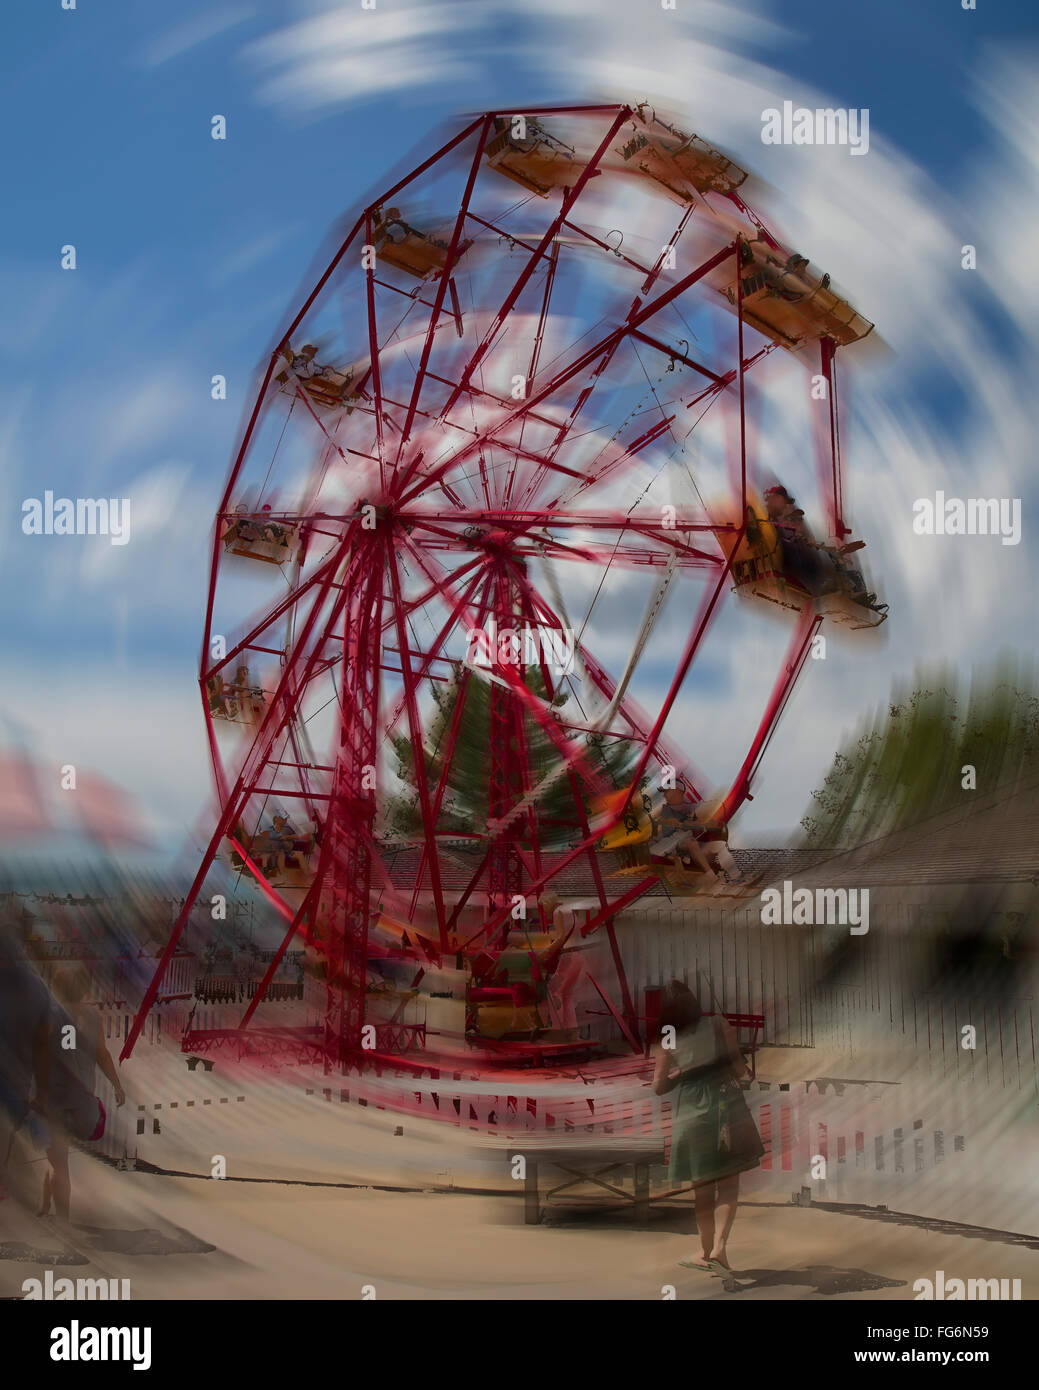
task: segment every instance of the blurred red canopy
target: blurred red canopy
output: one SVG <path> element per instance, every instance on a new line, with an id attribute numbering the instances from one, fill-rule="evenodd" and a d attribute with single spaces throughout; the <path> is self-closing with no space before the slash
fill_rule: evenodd
<path id="1" fill-rule="evenodd" d="M 7 839 L 38 834 L 52 827 L 52 819 L 48 816 L 41 793 L 39 780 L 31 763 L 21 755 L 0 755 L 0 834 Z"/>
<path id="2" fill-rule="evenodd" d="M 88 772 L 77 774 L 76 792 L 67 794 L 72 798 L 72 808 L 80 820 L 86 833 L 93 839 L 110 848 L 126 845 L 150 847 L 152 843 L 151 837 L 145 830 L 141 814 L 133 798 L 115 784 L 97 774 Z"/>

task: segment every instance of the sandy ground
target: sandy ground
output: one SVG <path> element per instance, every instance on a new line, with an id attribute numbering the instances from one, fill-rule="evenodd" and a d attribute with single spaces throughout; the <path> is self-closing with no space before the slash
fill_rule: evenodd
<path id="1" fill-rule="evenodd" d="M 677 1260 L 700 1251 L 690 1196 L 657 1205 L 639 1226 L 630 1209 L 612 1212 L 589 1200 L 549 1206 L 541 1225 L 525 1225 L 522 1184 L 511 1180 L 509 1157 L 536 1139 L 485 1137 L 467 1128 L 357 1105 L 359 1081 L 337 1082 L 325 1100 L 325 1078 L 246 1073 L 219 1063 L 212 1072 L 189 1071 L 179 1052 L 157 1050 L 123 1071 L 130 1102 L 113 1118 L 112 1152 L 131 1151 L 163 1171 L 121 1171 L 89 1154 L 73 1152 L 73 1221 L 68 1229 L 34 1215 L 43 1163 L 29 1154 L 12 1178 L 13 1195 L 0 1203 L 0 1298 L 18 1298 L 29 1277 L 128 1278 L 135 1299 L 362 1299 L 411 1299 L 618 1300 L 647 1299 L 766 1300 L 914 1300 L 913 1282 L 922 1278 L 1021 1279 L 1023 1300 L 1039 1298 L 1039 1126 L 1034 1098 L 954 1076 L 913 1079 L 884 1055 L 833 1059 L 782 1050 L 763 1051 L 758 1078 L 803 1088 L 806 1077 L 891 1078 L 872 1101 L 878 1126 L 906 1125 L 907 1172 L 890 1193 L 849 1162 L 841 1183 L 816 1184 L 811 1207 L 790 1202 L 808 1174 L 759 1171 L 745 1184 L 730 1247 L 731 1279 L 682 1268 Z M 948 1137 L 945 1161 L 914 1174 L 909 1156 L 917 1116 L 925 1133 L 941 1127 Z M 858 1124 L 858 1091 L 851 1085 L 816 1102 L 824 1118 Z M 226 1162 L 227 1179 L 209 1177 L 215 1154 Z M 340 1101 L 340 1083 L 354 1087 L 347 1104 Z M 962 1131 L 967 1146 L 957 1153 L 951 1140 Z M 522 1084 L 529 1095 L 539 1090 L 534 1077 Z M 858 1213 L 839 1203 L 863 1202 Z"/>
<path id="2" fill-rule="evenodd" d="M 699 1249 L 688 1196 L 657 1207 L 641 1228 L 628 1216 L 594 1207 L 552 1207 L 542 1225 L 524 1225 L 522 1196 L 446 1191 L 395 1192 L 271 1181 L 176 1177 L 116 1170 L 84 1155 L 74 1155 L 74 1218 L 69 1230 L 35 1216 L 12 1197 L 0 1204 L 0 1297 L 19 1297 L 23 1280 L 53 1269 L 56 1277 L 129 1278 L 136 1299 L 360 1299 L 373 1288 L 378 1299 L 662 1299 L 672 1285 L 677 1299 L 914 1299 L 913 1282 L 943 1269 L 947 1278 L 1020 1278 L 1025 1300 L 1039 1294 L 1039 1239 L 988 1238 L 936 1229 L 936 1223 L 858 1215 L 758 1197 L 741 1204 L 729 1248 L 735 1274 L 728 1280 L 677 1266 L 678 1259 Z M 456 1152 L 460 1169 L 475 1157 L 471 1141 L 438 1126 L 440 1164 Z M 407 1141 L 375 1123 L 357 1127 L 374 1149 Z"/>

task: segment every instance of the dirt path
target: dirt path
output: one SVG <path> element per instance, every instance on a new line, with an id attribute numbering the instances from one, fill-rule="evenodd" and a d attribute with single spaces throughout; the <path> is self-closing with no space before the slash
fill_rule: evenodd
<path id="1" fill-rule="evenodd" d="M 70 1277 L 130 1278 L 132 1297 L 170 1299 L 361 1299 L 366 1288 L 382 1299 L 662 1299 L 672 1285 L 677 1299 L 914 1299 L 913 1282 L 944 1269 L 946 1278 L 1020 1278 L 1025 1299 L 1039 1295 L 1039 1249 L 972 1234 L 830 1210 L 751 1202 L 740 1206 L 730 1249 L 735 1274 L 727 1280 L 677 1266 L 678 1259 L 698 1249 L 692 1212 L 683 1202 L 660 1208 L 642 1229 L 600 1210 L 554 1211 L 540 1226 L 523 1225 L 522 1199 L 433 1192 L 400 1193 L 280 1183 L 256 1183 L 122 1173 L 93 1162 L 81 1179 L 72 1229 L 66 1232 L 5 1202 L 0 1224 L 0 1296 L 19 1297 L 25 1278 L 42 1278 L 46 1267 Z"/>

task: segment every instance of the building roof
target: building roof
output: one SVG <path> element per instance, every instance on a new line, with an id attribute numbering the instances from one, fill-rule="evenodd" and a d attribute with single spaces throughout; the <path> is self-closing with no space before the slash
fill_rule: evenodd
<path id="1" fill-rule="evenodd" d="M 819 861 L 832 858 L 832 851 L 793 849 L 736 849 L 731 852 L 749 886 L 767 883 L 780 869 L 788 878 L 792 872 L 803 872 Z M 480 865 L 483 850 L 477 851 L 461 846 L 441 847 L 439 866 L 443 890 L 449 896 L 463 892 Z M 597 890 L 589 856 L 581 855 L 550 881 L 546 889 L 565 899 L 597 897 Z M 384 849 L 384 856 L 394 887 L 414 889 L 422 855 L 419 848 Z M 623 865 L 618 855 L 608 852 L 595 855 L 610 897 L 619 896 L 638 881 L 640 874 L 613 877 Z M 542 852 L 542 864 L 547 871 L 564 859 L 569 851 Z M 646 897 L 670 896 L 668 886 L 662 881 L 646 891 Z M 423 869 L 420 892 L 431 892 L 428 863 Z"/>
<path id="2" fill-rule="evenodd" d="M 731 848 L 742 877 L 738 892 L 742 896 L 756 895 L 766 886 L 788 880 L 834 887 L 920 887 L 990 883 L 1039 883 L 1039 785 L 1004 786 L 990 793 L 964 792 L 962 805 L 852 849 L 764 848 Z M 460 845 L 442 848 L 440 859 L 441 880 L 446 894 L 462 893 L 480 864 L 480 852 Z M 581 855 L 550 882 L 549 889 L 563 899 L 594 899 L 598 895 L 588 855 Z M 386 861 L 395 887 L 414 888 L 421 859 L 420 850 L 410 847 L 386 851 Z M 614 876 L 622 864 L 616 854 L 596 855 L 610 897 L 620 896 L 638 877 Z M 672 897 L 672 891 L 666 883 L 659 882 L 642 895 L 646 898 Z M 547 870 L 564 858 L 567 850 L 542 854 L 542 863 Z M 420 891 L 431 892 L 428 866 L 424 867 Z M 732 888 L 725 895 L 731 902 Z"/>
<path id="3" fill-rule="evenodd" d="M 988 794 L 963 791 L 963 804 L 852 849 L 819 852 L 813 863 L 796 866 L 791 860 L 773 867 L 769 882 L 777 878 L 808 878 L 831 887 L 925 887 L 946 885 L 1039 883 L 1039 783 L 1022 786 L 1007 784 Z"/>

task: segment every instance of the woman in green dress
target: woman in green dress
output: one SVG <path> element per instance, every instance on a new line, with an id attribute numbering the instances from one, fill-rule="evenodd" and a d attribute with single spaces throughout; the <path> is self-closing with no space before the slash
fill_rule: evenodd
<path id="1" fill-rule="evenodd" d="M 681 1264 L 715 1272 L 728 1271 L 727 1243 L 736 1213 L 740 1173 L 756 1166 L 765 1152 L 738 1082 L 749 1072 L 728 1023 L 720 1016 L 706 1018 L 697 999 L 683 982 L 674 980 L 665 989 L 660 1016 L 660 1039 L 656 1052 L 652 1087 L 659 1096 L 678 1090 L 673 1103 L 669 1179 L 672 1185 L 693 1184 L 695 1208 L 703 1260 L 684 1259 Z"/>

